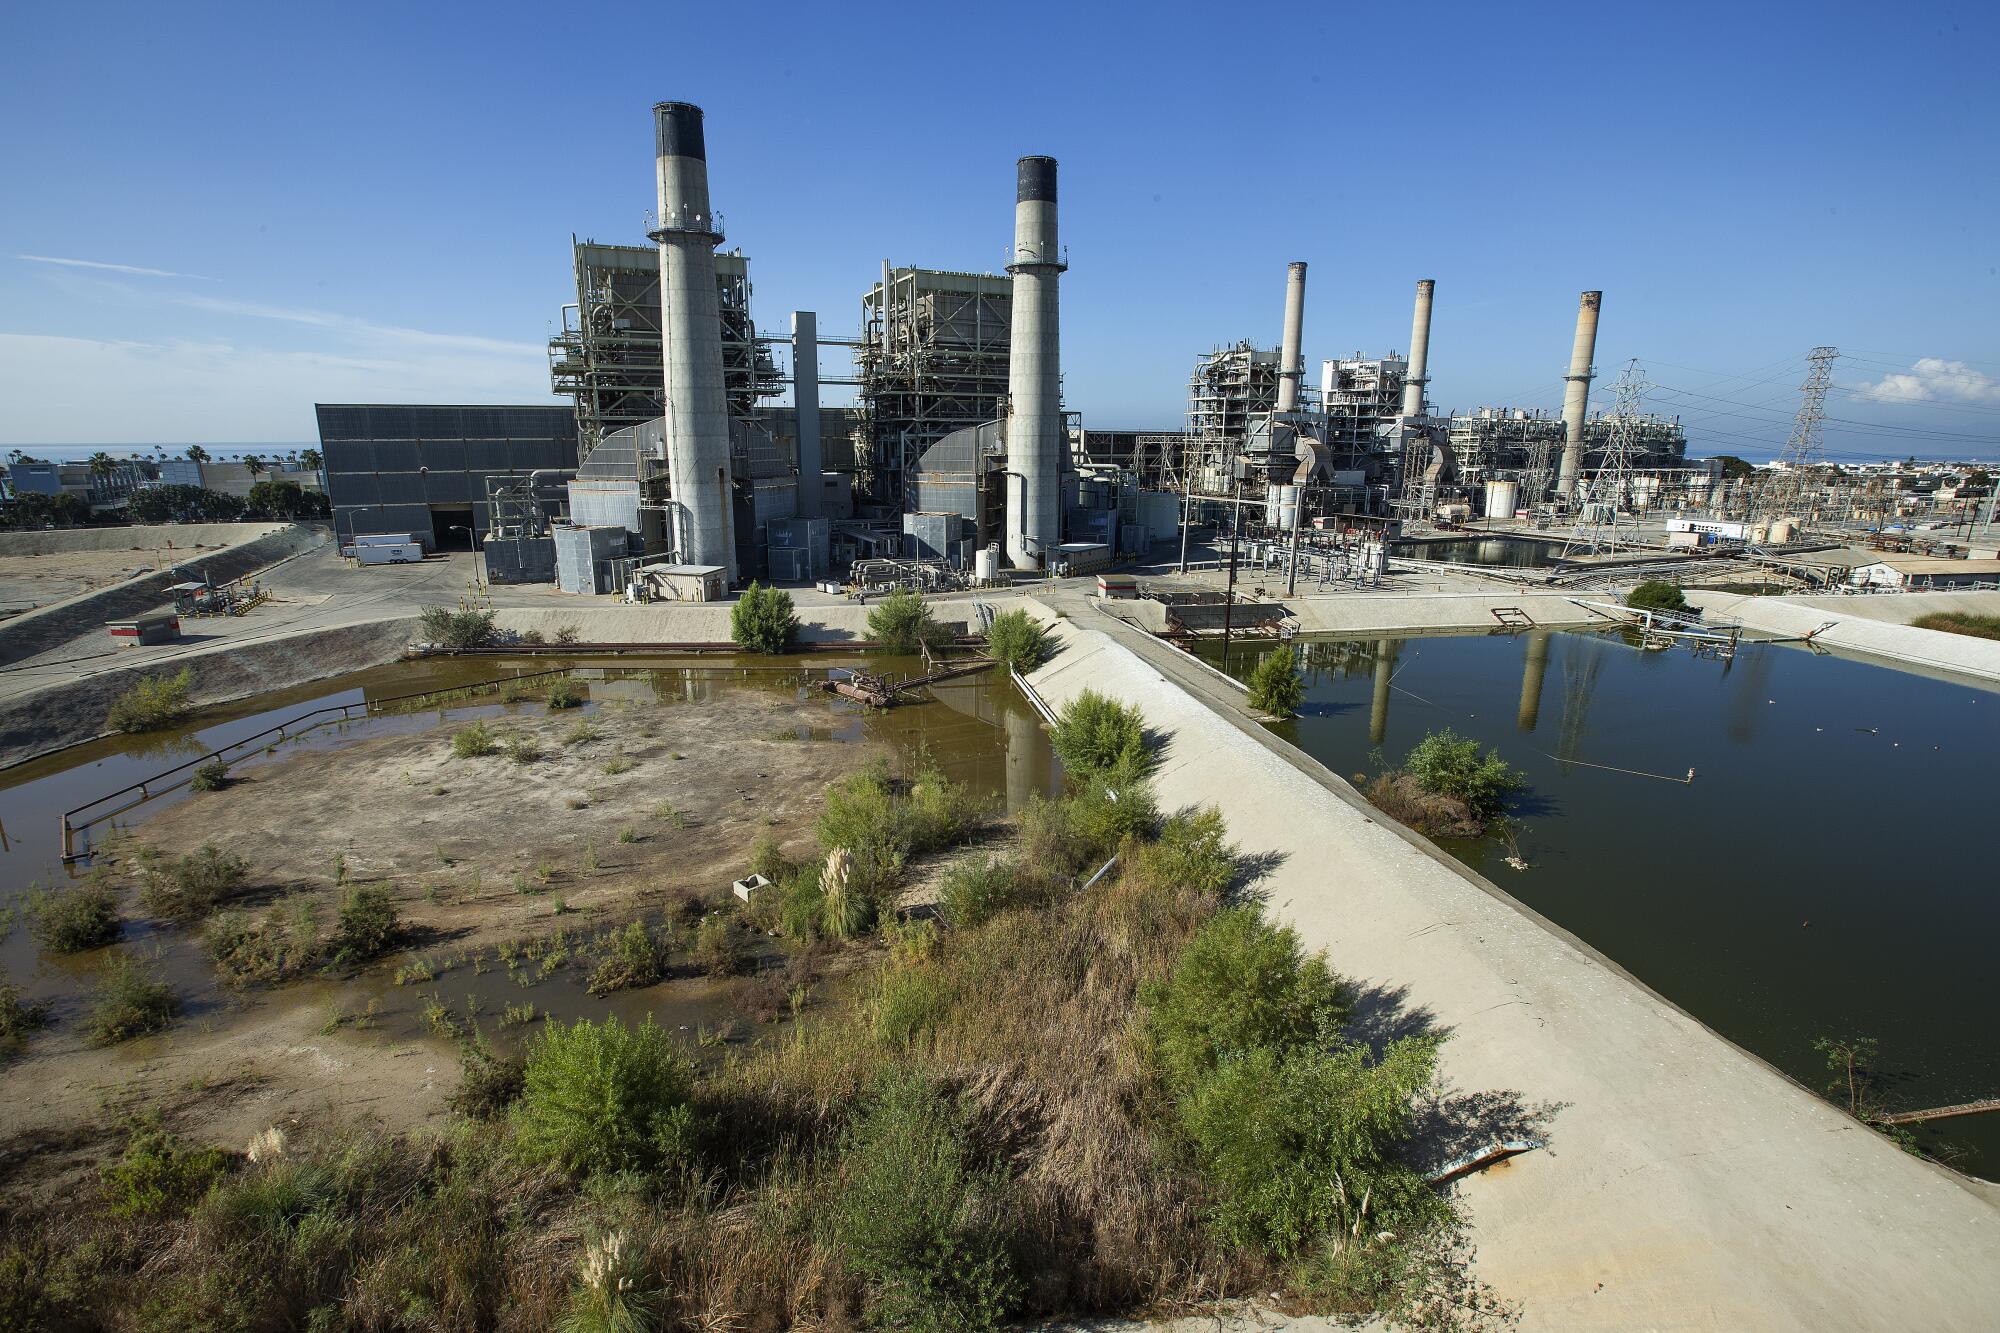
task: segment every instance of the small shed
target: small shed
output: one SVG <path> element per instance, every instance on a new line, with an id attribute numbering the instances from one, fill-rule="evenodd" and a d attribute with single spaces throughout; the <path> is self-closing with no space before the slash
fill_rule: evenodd
<path id="1" fill-rule="evenodd" d="M 132 618 L 115 620 L 105 622 L 115 646 L 123 647 L 149 645 L 177 640 L 181 633 L 180 617 L 172 610 L 160 610 Z"/>
<path id="2" fill-rule="evenodd" d="M 1855 567 L 1849 579 L 1854 585 L 1911 589 L 1944 588 L 1983 585 L 2000 585 L 2000 560 L 1956 559 L 1908 555 L 1891 555 Z"/>
<path id="3" fill-rule="evenodd" d="M 649 594 L 662 600 L 701 602 L 722 601 L 727 595 L 726 568 L 721 566 L 699 565 L 649 565 L 637 570 L 638 577 L 644 581 Z"/>
<path id="4" fill-rule="evenodd" d="M 1123 600 L 1136 599 L 1139 591 L 1137 579 L 1128 574 L 1101 573 L 1097 579 L 1097 593 L 1100 598 Z"/>

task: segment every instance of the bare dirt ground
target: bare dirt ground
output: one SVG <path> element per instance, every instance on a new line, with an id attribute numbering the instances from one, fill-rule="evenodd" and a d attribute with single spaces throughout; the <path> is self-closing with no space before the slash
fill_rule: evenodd
<path id="1" fill-rule="evenodd" d="M 390 885 L 413 952 L 460 956 L 563 929 L 591 935 L 695 894 L 711 905 L 730 901 L 730 882 L 748 873 L 751 844 L 767 833 L 794 854 L 806 854 L 825 785 L 875 758 L 875 743 L 827 740 L 823 706 L 774 690 L 724 690 L 696 704 L 650 701 L 621 681 L 620 701 L 556 712 L 528 703 L 484 723 L 494 737 L 532 740 L 540 759 L 453 758 L 452 737 L 464 722 L 252 763 L 226 790 L 195 796 L 143 823 L 110 860 L 114 877 L 135 886 L 139 846 L 179 856 L 211 840 L 249 862 L 252 906 L 285 894 L 316 893 L 332 920 L 336 855 L 349 882 Z M 396 952 L 354 978 L 229 992 L 216 989 L 192 943 L 172 931 L 161 965 L 193 1002 L 168 1032 L 101 1050 L 84 1045 L 71 1022 L 37 1037 L 5 1073 L 9 1094 L 0 1100 L 0 1193 L 58 1188 L 116 1154 L 124 1115 L 151 1108 L 198 1140 L 239 1148 L 262 1129 L 324 1119 L 371 1120 L 392 1131 L 441 1115 L 460 1075 L 450 1039 L 331 1019 L 358 1010 L 412 954 Z M 690 977 L 661 984 L 696 1009 L 728 1009 L 737 984 Z M 135 891 L 124 910 L 140 917 Z"/>
<path id="2" fill-rule="evenodd" d="M 0 555 L 0 615 L 40 607 L 87 590 L 161 568 L 161 562 L 151 553 L 141 550 L 68 551 L 58 555 Z"/>

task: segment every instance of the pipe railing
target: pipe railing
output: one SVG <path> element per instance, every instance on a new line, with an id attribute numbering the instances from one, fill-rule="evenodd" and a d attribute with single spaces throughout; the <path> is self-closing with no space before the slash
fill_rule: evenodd
<path id="1" fill-rule="evenodd" d="M 493 679 L 466 686 L 445 687 L 405 695 L 318 708 L 237 740 L 64 812 L 61 817 L 62 860 L 72 864 L 86 854 L 74 851 L 75 834 L 182 787 L 193 779 L 193 770 L 220 759 L 225 765 L 245 758 L 252 749 L 263 749 L 320 728 L 355 719 L 357 708 L 363 718 L 393 705 L 458 692 L 476 692 L 538 679 L 572 674 L 568 667 Z M 97 810 L 102 806 L 125 797 L 133 797 L 111 810 Z M 88 818 L 77 818 L 92 811 Z"/>

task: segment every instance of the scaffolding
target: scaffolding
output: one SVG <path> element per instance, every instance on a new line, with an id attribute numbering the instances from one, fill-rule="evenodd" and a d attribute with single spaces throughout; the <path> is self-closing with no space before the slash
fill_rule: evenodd
<path id="1" fill-rule="evenodd" d="M 964 273 L 905 267 L 889 269 L 887 285 L 877 282 L 862 296 L 863 336 L 855 353 L 868 440 L 855 459 L 857 489 L 878 503 L 901 507 L 908 477 L 924 452 L 953 431 L 999 419 L 1007 388 L 1012 279 L 1003 275 Z"/>
<path id="2" fill-rule="evenodd" d="M 549 341 L 552 392 L 575 400 L 579 457 L 586 458 L 608 435 L 661 417 L 664 411 L 664 378 L 659 256 L 655 247 L 607 245 L 573 239 L 577 301 L 563 307 L 563 330 Z M 780 395 L 784 385 L 770 354 L 756 337 L 749 309 L 751 291 L 747 259 L 740 250 L 716 255 L 725 384 L 731 416 L 748 417 L 759 399 Z"/>
<path id="3" fill-rule="evenodd" d="M 1381 358 L 1365 359 L 1358 352 L 1354 358 L 1322 361 L 1320 406 L 1327 418 L 1327 432 L 1324 438 L 1338 468 L 1361 467 L 1367 458 L 1381 450 L 1384 430 L 1399 418 L 1408 369 L 1407 358 L 1393 353 Z"/>

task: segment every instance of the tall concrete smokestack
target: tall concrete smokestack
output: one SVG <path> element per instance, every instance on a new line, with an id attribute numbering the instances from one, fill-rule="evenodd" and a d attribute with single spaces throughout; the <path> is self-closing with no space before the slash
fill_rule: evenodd
<path id="1" fill-rule="evenodd" d="M 1030 156 L 1018 159 L 1014 254 L 1008 270 L 1012 277 L 1009 395 L 1006 442 L 1009 471 L 1019 475 L 1020 501 L 1008 505 L 1006 551 L 1015 569 L 1039 569 L 1060 541 L 1061 507 L 1060 485 L 1064 440 L 1059 393 L 1059 275 L 1064 271 L 1057 231 L 1057 163 L 1052 157 Z"/>
<path id="2" fill-rule="evenodd" d="M 794 404 L 797 418 L 798 516 L 821 517 L 824 488 L 820 424 L 819 367 L 815 312 L 795 311 L 792 318 Z"/>
<path id="3" fill-rule="evenodd" d="M 655 105 L 658 227 L 648 235 L 660 248 L 665 408 L 665 439 L 678 555 L 682 562 L 725 567 L 730 583 L 737 579 L 730 478 L 730 438 L 724 379 L 714 249 L 723 239 L 720 222 L 710 208 L 702 110 L 690 103 L 664 102 Z"/>
<path id="4" fill-rule="evenodd" d="M 1584 430 L 1601 302 L 1601 291 L 1584 291 L 1580 297 L 1570 369 L 1567 376 L 1562 415 L 1565 429 L 1565 441 L 1556 488 L 1556 495 L 1573 499 L 1584 458 Z"/>
<path id="5" fill-rule="evenodd" d="M 1276 410 L 1282 413 L 1296 411 L 1303 366 L 1301 349 L 1303 310 L 1307 264 L 1301 260 L 1288 265 L 1285 314 Z"/>
<path id="6" fill-rule="evenodd" d="M 1424 415 L 1425 389 L 1428 383 L 1427 362 L 1435 280 L 1425 279 L 1417 282 L 1410 347 L 1401 413 L 1405 418 Z"/>

